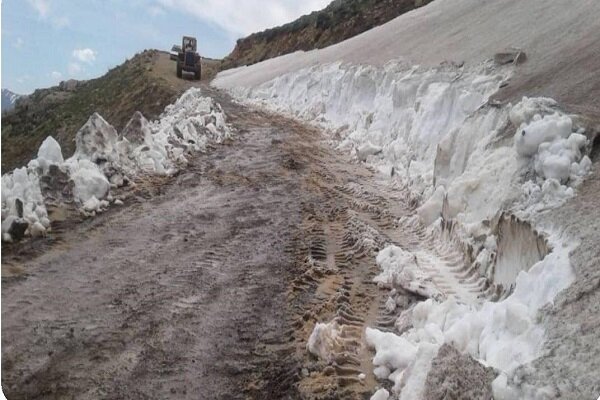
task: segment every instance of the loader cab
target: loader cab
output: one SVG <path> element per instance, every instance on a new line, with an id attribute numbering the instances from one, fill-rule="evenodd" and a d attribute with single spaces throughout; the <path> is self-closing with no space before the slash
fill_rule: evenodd
<path id="1" fill-rule="evenodd" d="M 182 48 L 184 52 L 189 52 L 187 51 L 196 52 L 197 48 L 197 43 L 196 39 L 192 37 L 188 37 L 184 36 L 182 42 Z"/>
<path id="2" fill-rule="evenodd" d="M 201 76 L 201 58 L 197 51 L 197 41 L 195 37 L 183 36 L 181 50 L 178 55 L 177 64 L 177 77 L 183 77 L 183 72 L 189 72 L 194 74 L 194 79 L 199 80 Z"/>

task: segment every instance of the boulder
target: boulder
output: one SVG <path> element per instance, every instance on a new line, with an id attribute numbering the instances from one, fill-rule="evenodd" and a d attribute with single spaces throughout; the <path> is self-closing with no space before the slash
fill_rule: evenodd
<path id="1" fill-rule="evenodd" d="M 7 233 L 11 236 L 12 240 L 17 241 L 21 240 L 25 235 L 26 230 L 29 226 L 28 222 L 22 218 L 14 218 L 10 224 Z"/>
<path id="2" fill-rule="evenodd" d="M 527 59 L 525 52 L 518 49 L 507 49 L 507 50 L 494 54 L 494 62 L 499 65 L 513 64 L 518 65 L 524 63 Z"/>
<path id="3" fill-rule="evenodd" d="M 70 79 L 66 81 L 61 81 L 59 84 L 59 89 L 63 91 L 67 91 L 68 92 L 73 91 L 82 83 L 79 81 L 74 79 Z"/>
<path id="4" fill-rule="evenodd" d="M 19 218 L 23 218 L 24 209 L 24 205 L 22 200 L 18 198 L 16 198 L 15 201 L 15 207 L 17 211 L 17 214 Z"/>

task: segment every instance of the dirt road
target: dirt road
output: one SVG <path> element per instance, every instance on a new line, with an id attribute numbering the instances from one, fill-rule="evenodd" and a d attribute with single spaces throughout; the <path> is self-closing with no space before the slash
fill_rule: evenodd
<path id="1" fill-rule="evenodd" d="M 2 388 L 9 399 L 181 398 L 198 399 L 264 398 L 364 398 L 376 385 L 372 372 L 371 356 L 362 339 L 365 325 L 389 329 L 401 307 L 389 315 L 384 306 L 384 297 L 372 280 L 378 270 L 373 257 L 388 242 L 419 251 L 433 265 L 442 266 L 435 279 L 441 291 L 474 298 L 482 286 L 474 279 L 460 286 L 473 272 L 463 271 L 461 253 L 438 243 L 410 220 L 398 219 L 415 213 L 401 185 L 387 177 L 383 183 L 375 172 L 331 149 L 320 132 L 294 122 L 237 105 L 225 95 L 206 88 L 221 104 L 238 133 L 234 142 L 197 156 L 189 168 L 158 188 L 146 199 L 131 195 L 123 207 L 70 227 L 41 256 L 22 247 L 3 253 L 3 264 L 21 260 L 25 275 L 2 280 Z M 334 360 L 326 364 L 307 353 L 306 342 L 316 322 L 327 322 L 335 318 L 349 334 L 336 345 Z M 406 293 L 403 298 L 405 308 L 417 298 Z"/>

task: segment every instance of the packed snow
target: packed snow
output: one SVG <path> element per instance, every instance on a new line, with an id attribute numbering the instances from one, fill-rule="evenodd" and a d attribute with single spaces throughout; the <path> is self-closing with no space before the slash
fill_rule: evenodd
<path id="1" fill-rule="evenodd" d="M 496 399 L 515 398 L 515 389 L 510 388 L 507 381 L 516 368 L 536 358 L 540 352 L 544 334 L 543 329 L 537 322 L 537 312 L 544 305 L 552 301 L 555 296 L 573 282 L 574 276 L 569 261 L 569 254 L 575 244 L 565 245 L 563 238 L 556 236 L 552 238 L 556 243 L 554 251 L 527 271 L 521 271 L 517 278 L 514 292 L 503 301 L 478 304 L 462 304 L 451 298 L 441 302 L 430 299 L 416 305 L 409 313 L 412 327 L 401 335 L 368 328 L 366 332 L 367 344 L 375 349 L 376 354 L 373 362 L 378 377 L 390 379 L 394 384 L 394 393 L 400 393 L 400 399 L 417 398 L 424 385 L 430 363 L 440 346 L 445 343 L 450 343 L 462 352 L 467 353 L 487 366 L 491 366 L 501 372 L 501 376 L 494 382 L 494 394 Z M 396 250 L 394 245 L 381 251 L 380 255 Z"/>
<path id="2" fill-rule="evenodd" d="M 374 282 L 384 287 L 388 287 L 392 288 L 401 287 L 408 291 L 428 298 L 441 299 L 442 295 L 435 286 L 432 281 L 417 265 L 417 255 L 406 251 L 397 246 L 392 245 L 379 252 L 376 261 L 382 271 L 379 275 L 374 278 Z M 388 308 L 392 308 L 391 304 Z"/>
<path id="3" fill-rule="evenodd" d="M 60 146 L 56 140 L 50 136 L 46 138 L 40 147 L 36 158 L 30 161 L 26 167 L 19 168 L 2 176 L 2 241 L 13 241 L 14 229 L 26 226 L 25 235 L 36 236 L 45 234 L 50 225 L 39 182 L 42 176 L 49 173 L 50 165 L 56 165 L 63 172 L 67 173 L 74 186 L 73 191 L 74 199 L 85 214 L 93 214 L 105 209 L 111 201 L 122 205 L 121 199 L 111 199 L 110 189 L 131 182 L 138 174 L 172 174 L 188 162 L 187 156 L 196 151 L 206 151 L 208 142 L 220 143 L 232 136 L 232 132 L 226 123 L 226 117 L 221 107 L 210 98 L 203 96 L 199 88 L 190 88 L 174 104 L 168 105 L 157 121 L 148 122 L 140 112 L 136 113 L 120 134 L 96 112 L 76 134 L 76 150 L 72 157 L 64 161 Z"/>
<path id="4" fill-rule="evenodd" d="M 466 243 L 479 235 L 487 238 L 475 256 L 484 271 L 492 264 L 497 244 L 489 223 L 504 210 L 533 221 L 540 211 L 559 206 L 575 194 L 576 187 L 590 170 L 591 160 L 584 154 L 588 142 L 584 130 L 551 99 L 526 97 L 516 104 L 499 105 L 488 100 L 511 75 L 511 70 L 488 62 L 472 67 L 449 65 L 427 68 L 392 62 L 380 67 L 336 63 L 316 65 L 282 74 L 269 81 L 248 87 L 229 85 L 237 80 L 233 71 L 217 82 L 240 99 L 323 127 L 333 145 L 354 155 L 357 161 L 370 163 L 390 179 L 401 179 L 421 202 L 417 212 L 422 223 L 433 228 L 439 225 L 442 217 L 456 221 Z M 417 255 L 392 245 L 380 251 L 376 261 L 382 271 L 374 280 L 384 287 L 399 288 L 426 296 L 428 300 L 401 314 L 395 326 L 402 326 L 402 334 L 366 329 L 366 341 L 375 351 L 375 376 L 393 381 L 392 395 L 401 399 L 420 399 L 431 362 L 441 345 L 448 343 L 501 373 L 492 386 L 496 399 L 534 396 L 537 388 L 520 388 L 518 394 L 512 384 L 514 370 L 539 356 L 544 336 L 543 327 L 537 323 L 537 311 L 574 280 L 568 256 L 574 245 L 565 246 L 566 240 L 555 235 L 552 252 L 541 261 L 519 272 L 511 295 L 501 302 L 476 301 L 468 303 L 441 296 L 426 274 L 415 265 Z M 327 360 L 339 326 L 318 323 L 309 342 L 308 350 Z M 396 306 L 388 301 L 385 307 L 393 312 Z"/>
<path id="5" fill-rule="evenodd" d="M 573 194 L 572 189 L 590 169 L 591 161 L 581 152 L 588 142 L 582 130 L 549 99 L 525 98 L 516 105 L 499 106 L 488 104 L 488 99 L 510 75 L 510 71 L 485 63 L 475 68 L 460 68 L 448 65 L 432 69 L 409 67 L 400 63 L 389 63 L 382 68 L 335 63 L 313 67 L 283 75 L 256 87 L 237 87 L 230 90 L 239 98 L 319 125 L 331 131 L 334 144 L 355 154 L 357 159 L 375 164 L 382 171 L 392 171 L 409 182 L 411 188 L 423 201 L 418 213 L 426 225 L 433 223 L 440 215 L 444 200 L 448 202 L 449 217 L 468 223 L 491 219 L 499 209 L 518 200 L 536 205 L 537 209 L 556 206 Z M 532 165 L 536 176 L 525 180 L 519 178 L 530 171 Z M 513 143 L 506 140 L 512 131 Z"/>

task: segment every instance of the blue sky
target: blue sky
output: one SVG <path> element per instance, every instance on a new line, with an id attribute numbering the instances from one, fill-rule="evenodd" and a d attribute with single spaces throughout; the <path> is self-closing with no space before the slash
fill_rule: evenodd
<path id="1" fill-rule="evenodd" d="M 37 88 L 52 86 L 65 79 L 89 79 L 102 75 L 109 69 L 119 64 L 137 52 L 148 48 L 169 49 L 175 43 L 180 43 L 182 34 L 191 35 L 198 37 L 200 53 L 205 56 L 219 58 L 228 54 L 233 48 L 237 39 L 253 32 L 291 21 L 301 15 L 325 7 L 331 0 L 76 0 L 2 0 L 1 12 L 2 78 L 1 86 L 22 94 L 30 93 Z"/>

